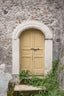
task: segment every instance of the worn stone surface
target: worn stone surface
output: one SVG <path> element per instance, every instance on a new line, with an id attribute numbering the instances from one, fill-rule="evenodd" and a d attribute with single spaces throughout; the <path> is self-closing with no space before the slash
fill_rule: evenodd
<path id="1" fill-rule="evenodd" d="M 7 96 L 8 84 L 10 79 L 12 79 L 12 78 L 11 74 L 7 73 L 5 73 L 5 65 L 3 64 L 4 65 L 0 65 L 0 96 Z"/>
<path id="2" fill-rule="evenodd" d="M 42 22 L 46 25 L 52 30 L 53 36 L 53 60 L 55 60 L 60 57 L 61 63 L 60 61 L 60 66 L 63 65 L 64 65 L 64 7 L 63 9 L 64 4 L 64 0 L 0 0 L 0 64 L 1 64 L 5 63 L 6 65 L 6 72 L 10 72 L 11 74 L 12 70 L 12 35 L 13 31 L 16 27 L 17 25 L 22 23 L 25 20 L 37 20 Z M 61 85 L 63 89 L 64 87 L 64 75 L 63 77 L 64 72 L 60 72 L 61 81 Z"/>
<path id="3" fill-rule="evenodd" d="M 41 88 L 33 87 L 34 86 L 22 85 L 15 85 L 14 90 L 15 91 L 30 91 L 41 90 L 45 90 L 46 88 L 45 87 Z"/>

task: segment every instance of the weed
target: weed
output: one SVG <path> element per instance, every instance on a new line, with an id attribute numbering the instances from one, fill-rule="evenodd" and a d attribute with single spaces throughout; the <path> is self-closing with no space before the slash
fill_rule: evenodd
<path id="1" fill-rule="evenodd" d="M 19 78 L 20 82 L 25 79 L 29 77 L 29 70 L 26 71 L 24 70 L 19 73 Z"/>

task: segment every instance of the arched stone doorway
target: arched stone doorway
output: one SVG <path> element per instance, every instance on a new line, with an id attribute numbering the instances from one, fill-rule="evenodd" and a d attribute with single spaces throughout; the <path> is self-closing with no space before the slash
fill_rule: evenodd
<path id="1" fill-rule="evenodd" d="M 12 44 L 13 42 L 12 51 L 12 63 L 13 61 L 12 70 L 12 74 L 19 74 L 20 70 L 20 39 L 21 33 L 28 29 L 29 31 L 29 29 L 33 29 L 40 30 L 43 35 L 44 33 L 44 38 L 45 36 L 44 40 L 45 44 L 44 49 L 45 47 L 44 52 L 44 73 L 42 70 L 43 73 L 41 74 L 45 74 L 44 75 L 48 73 L 46 72 L 49 72 L 52 67 L 52 61 L 53 55 L 52 57 L 53 51 L 53 47 L 52 49 L 53 44 L 52 39 L 52 34 L 49 28 L 45 25 L 38 21 L 26 21 L 21 24 L 14 30 L 13 35 L 13 40 Z"/>

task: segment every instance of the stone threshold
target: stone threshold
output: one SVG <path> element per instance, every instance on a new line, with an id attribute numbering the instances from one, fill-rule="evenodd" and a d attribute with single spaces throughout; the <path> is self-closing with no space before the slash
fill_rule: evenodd
<path id="1" fill-rule="evenodd" d="M 46 88 L 44 87 L 42 88 L 34 87 L 30 85 L 26 85 L 22 84 L 24 85 L 15 85 L 14 90 L 15 91 L 35 91 L 42 90 L 46 90 Z"/>
<path id="2" fill-rule="evenodd" d="M 41 76 L 35 75 L 34 79 L 35 78 L 43 79 L 44 76 Z M 25 79 L 31 79 L 32 78 L 31 74 L 28 78 L 26 77 Z"/>

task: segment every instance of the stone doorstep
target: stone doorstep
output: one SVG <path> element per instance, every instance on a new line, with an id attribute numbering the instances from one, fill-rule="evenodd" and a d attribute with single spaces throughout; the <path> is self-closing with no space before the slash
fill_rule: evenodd
<path id="1" fill-rule="evenodd" d="M 42 76 L 36 76 L 36 78 L 42 79 L 44 77 Z M 31 79 L 32 77 L 33 76 L 29 76 L 29 78 L 24 78 L 27 79 Z"/>
<path id="2" fill-rule="evenodd" d="M 46 88 L 45 87 L 41 88 L 39 88 L 27 85 L 15 85 L 14 90 L 15 91 L 34 91 L 41 90 L 45 90 Z"/>

